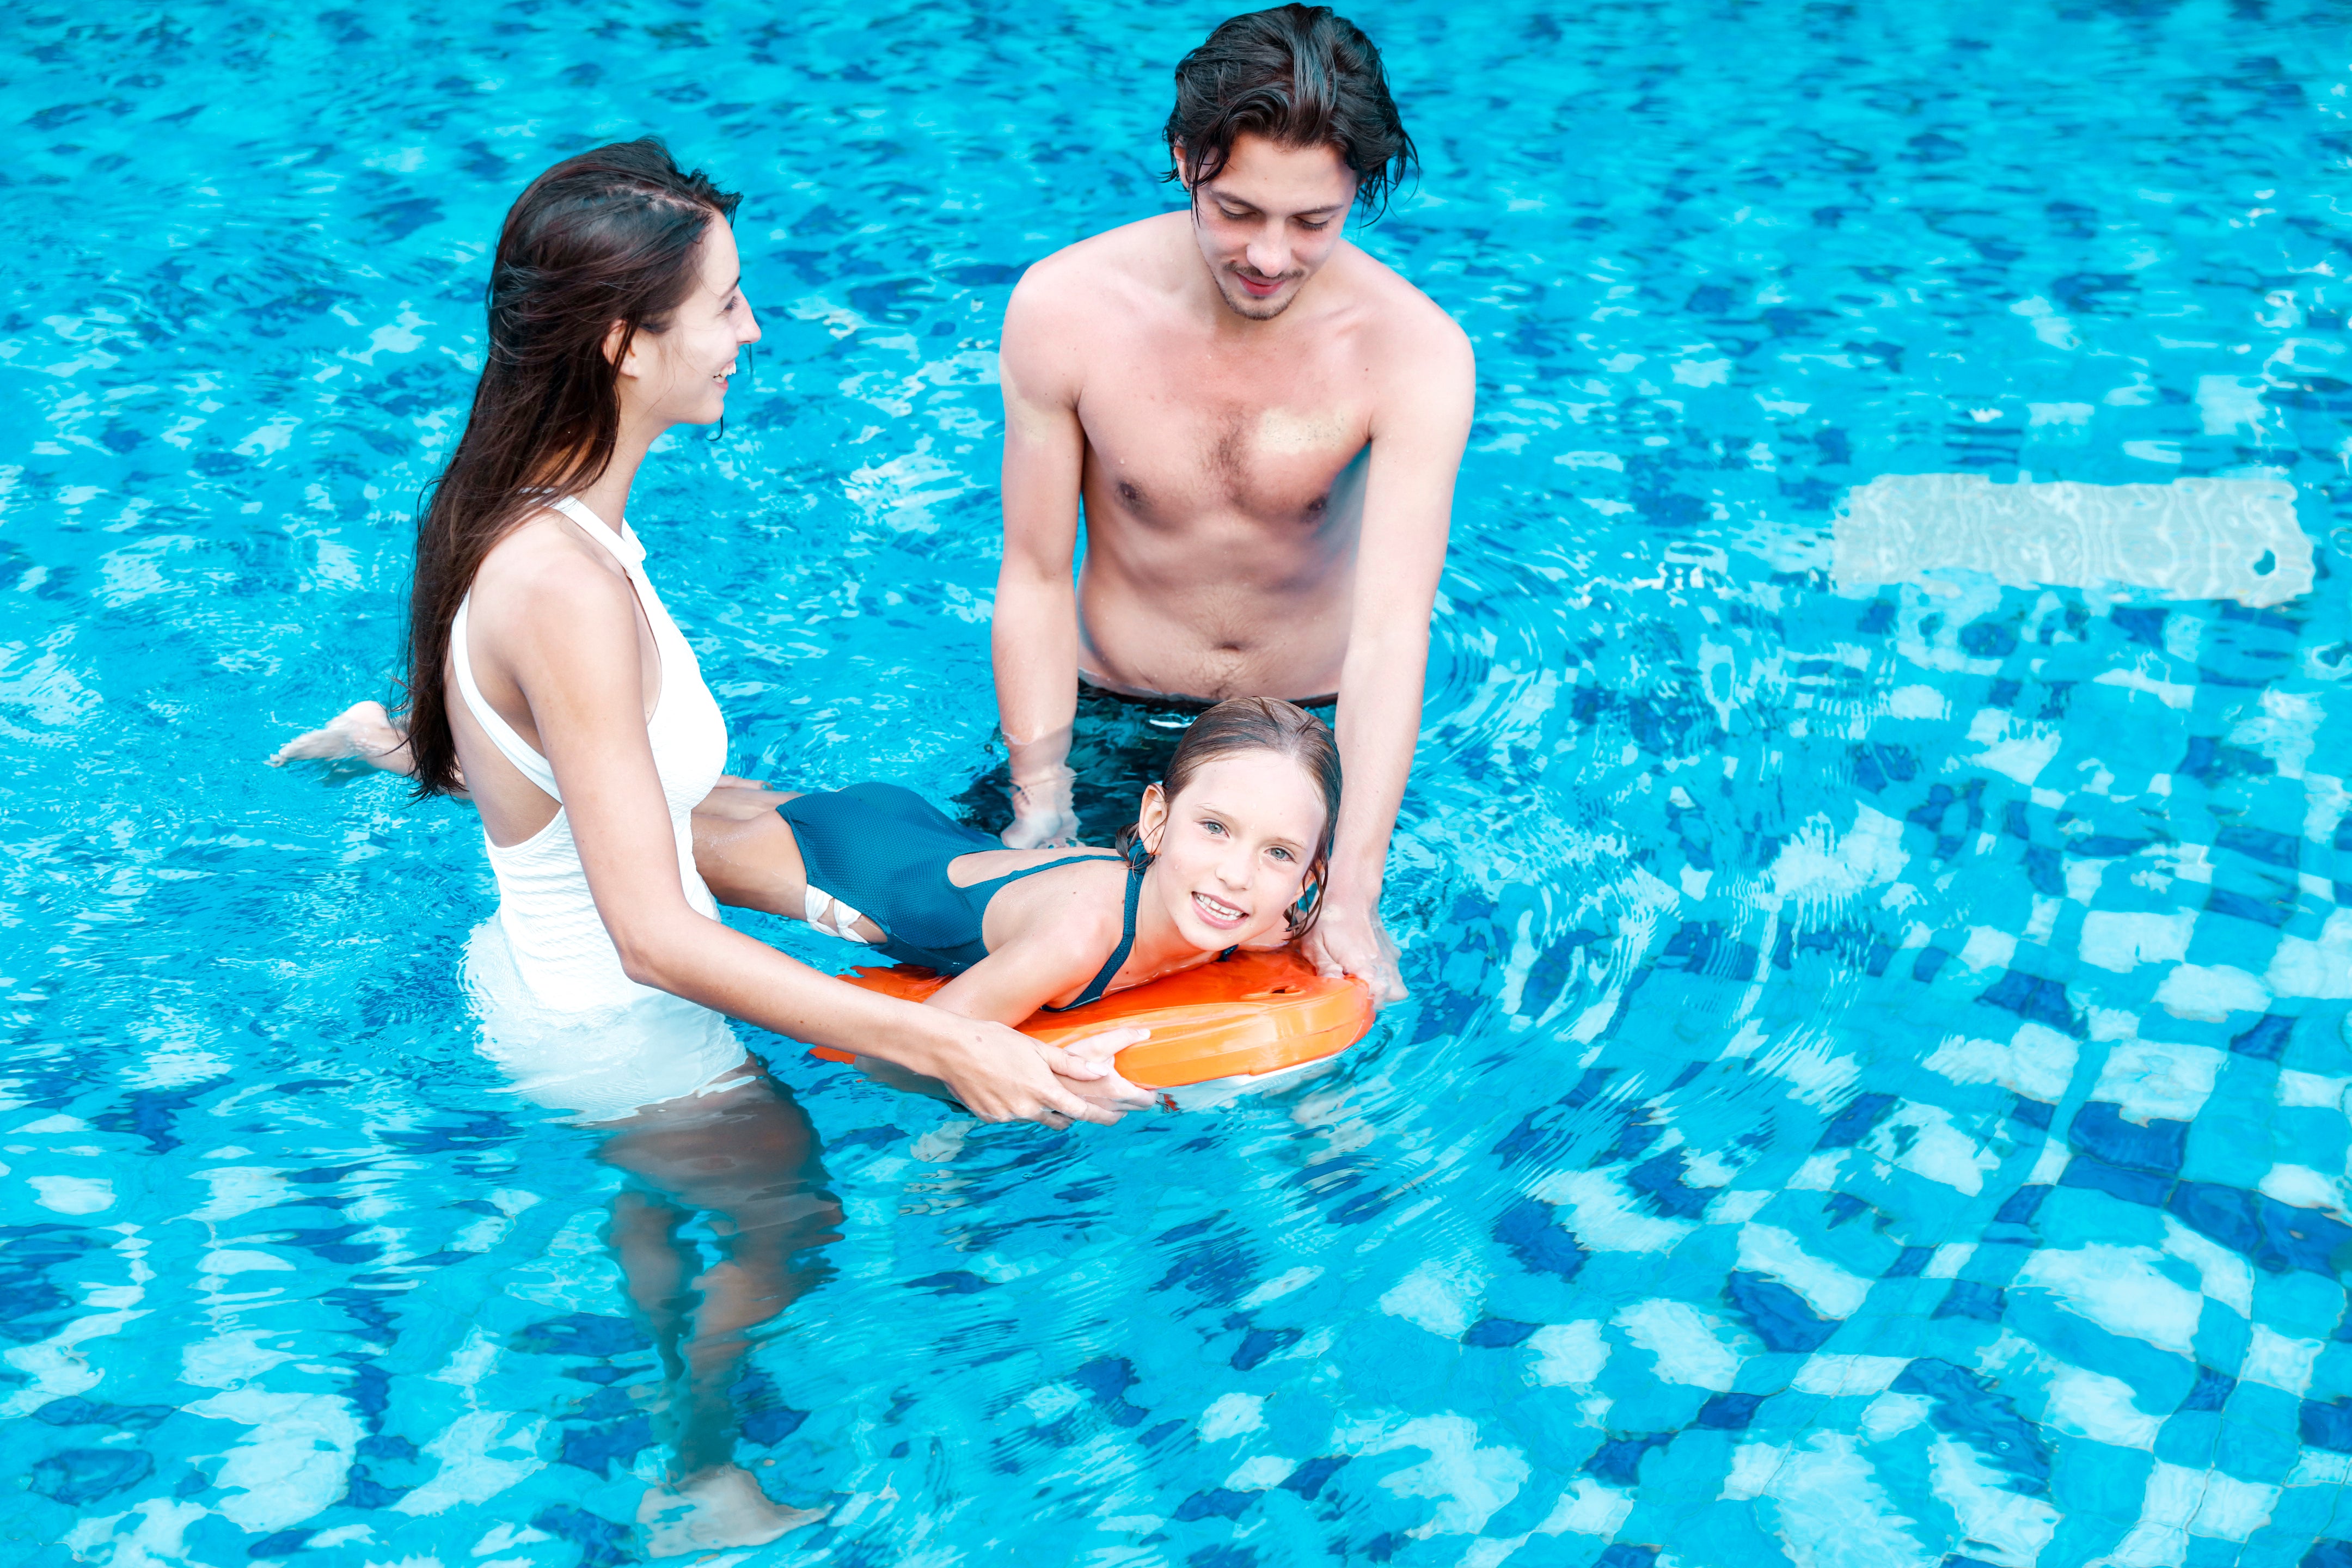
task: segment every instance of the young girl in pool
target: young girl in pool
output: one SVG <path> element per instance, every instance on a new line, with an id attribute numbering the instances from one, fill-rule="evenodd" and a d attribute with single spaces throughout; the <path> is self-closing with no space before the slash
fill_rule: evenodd
<path id="1" fill-rule="evenodd" d="M 1056 1012 L 1202 963 L 1234 947 L 1274 945 L 1300 936 L 1313 924 L 1339 802 L 1341 768 L 1330 731 L 1313 714 L 1279 700 L 1245 697 L 1212 707 L 1186 731 L 1163 780 L 1144 790 L 1138 821 L 1113 849 L 1008 849 L 898 785 L 867 783 L 826 794 L 791 794 L 755 788 L 720 790 L 704 804 L 696 839 L 698 868 L 719 900 L 786 916 L 954 977 L 926 1003 L 970 1018 L 1018 1024 L 1041 1008 Z"/>

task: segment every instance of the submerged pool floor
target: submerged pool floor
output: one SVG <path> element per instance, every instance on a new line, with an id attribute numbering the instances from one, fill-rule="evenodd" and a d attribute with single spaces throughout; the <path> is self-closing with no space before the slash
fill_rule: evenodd
<path id="1" fill-rule="evenodd" d="M 1453 310 L 1475 341 L 1482 382 L 1388 909 L 1414 994 L 1329 1076 L 1263 1101 L 1073 1133 L 978 1128 L 761 1040 L 812 1128 L 842 1217 L 735 1384 L 744 1464 L 823 1522 L 734 1563 L 1665 1567 L 2352 1564 L 2347 1001 L 2352 1001 L 2352 672 L 2346 10 L 2312 0 L 1402 5 L 1350 7 L 1385 47 L 1427 171 L 1365 243 Z M 986 626 L 993 575 L 996 321 L 1022 265 L 1094 229 L 1166 208 L 1154 143 L 1171 67 L 1221 10 L 1051 4 L 425 4 L 312 13 L 229 4 L 19 8 L 2 25 L 0 213 L 17 248 L 0 287 L 0 962 L 7 1042 L 1 1151 L 0 1559 L 34 1563 L 596 1568 L 635 1559 L 662 1377 L 604 1235 L 622 1178 L 590 1134 L 535 1121 L 474 1056 L 455 956 L 492 900 L 473 818 L 374 777 L 261 765 L 281 739 L 389 686 L 415 498 L 458 432 L 478 354 L 485 249 L 520 183 L 564 152 L 651 130 L 747 196 L 738 232 L 767 338 L 722 435 L 667 440 L 632 514 L 732 726 L 732 769 L 818 787 L 883 775 L 952 800 L 992 763 Z M 839 964 L 839 950 L 753 920 L 791 951 Z"/>

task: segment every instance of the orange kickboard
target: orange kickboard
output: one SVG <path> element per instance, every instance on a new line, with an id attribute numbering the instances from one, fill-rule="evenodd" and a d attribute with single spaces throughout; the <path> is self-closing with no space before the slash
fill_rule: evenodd
<path id="1" fill-rule="evenodd" d="M 1168 1089 L 1294 1067 L 1336 1055 L 1363 1037 L 1374 1017 L 1369 989 L 1354 978 L 1323 978 L 1291 948 L 1274 952 L 1239 953 L 1123 991 L 1067 1013 L 1035 1013 L 1019 1029 L 1042 1042 L 1058 1045 L 1114 1026 L 1149 1027 L 1151 1037 L 1120 1052 L 1116 1059 L 1120 1075 L 1143 1088 Z M 944 978 L 919 966 L 861 968 L 841 977 L 856 985 L 908 1000 L 921 1001 L 946 983 Z M 850 1052 L 817 1046 L 813 1054 L 830 1060 L 854 1061 Z"/>

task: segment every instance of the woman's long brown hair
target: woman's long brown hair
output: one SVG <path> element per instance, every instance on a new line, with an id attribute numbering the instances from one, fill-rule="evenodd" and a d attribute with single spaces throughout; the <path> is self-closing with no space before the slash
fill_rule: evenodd
<path id="1" fill-rule="evenodd" d="M 406 725 L 420 795 L 462 789 L 443 685 L 452 622 L 488 552 L 537 506 L 594 483 L 612 460 L 621 426 L 618 363 L 638 331 L 660 332 L 696 283 L 698 243 L 712 218 L 730 219 L 740 197 L 719 190 L 701 172 L 682 173 L 659 140 L 649 138 L 596 148 L 556 164 L 531 184 L 511 207 L 501 231 L 488 285 L 488 346 L 466 429 L 419 521 L 407 638 Z M 607 354 L 606 341 L 615 322 L 623 328 L 617 352 Z"/>

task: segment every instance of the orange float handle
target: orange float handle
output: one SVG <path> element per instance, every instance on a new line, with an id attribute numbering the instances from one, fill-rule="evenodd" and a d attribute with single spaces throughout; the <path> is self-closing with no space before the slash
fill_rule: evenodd
<path id="1" fill-rule="evenodd" d="M 1354 977 L 1322 977 L 1292 950 L 1238 953 L 1125 990 L 1065 1013 L 1036 1012 L 1018 1028 L 1039 1041 L 1058 1046 L 1117 1026 L 1147 1027 L 1151 1037 L 1118 1053 L 1116 1067 L 1123 1078 L 1144 1088 L 1167 1089 L 1296 1067 L 1339 1054 L 1368 1033 L 1375 1012 L 1368 988 Z M 946 983 L 943 977 L 916 965 L 860 968 L 841 978 L 864 989 L 912 1001 L 922 1001 Z M 855 1061 L 854 1052 L 817 1046 L 811 1053 L 830 1061 Z"/>

